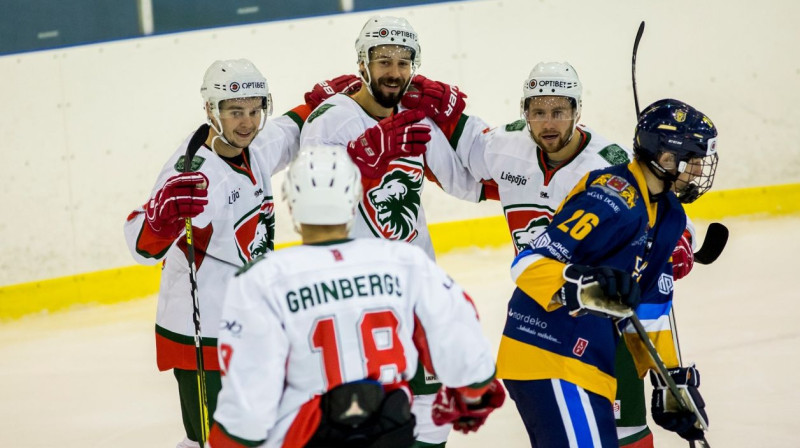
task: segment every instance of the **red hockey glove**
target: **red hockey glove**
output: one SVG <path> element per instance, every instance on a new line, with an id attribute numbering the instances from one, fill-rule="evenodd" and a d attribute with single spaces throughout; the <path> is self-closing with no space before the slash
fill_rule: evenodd
<path id="1" fill-rule="evenodd" d="M 417 90 L 410 90 L 404 94 L 401 101 L 402 105 L 409 109 L 422 109 L 428 117 L 435 121 L 438 125 L 442 126 L 459 119 L 466 105 L 464 100 L 467 96 L 456 87 L 441 82 L 430 80 L 419 74 L 412 79 L 412 86 Z"/>
<path id="2" fill-rule="evenodd" d="M 304 94 L 305 103 L 313 110 L 324 101 L 337 93 L 348 93 L 358 91 L 361 87 L 361 79 L 357 76 L 348 74 L 337 77 L 331 80 L 324 81 L 316 84 L 311 91 Z"/>
<path id="3" fill-rule="evenodd" d="M 440 426 L 452 422 L 454 429 L 466 434 L 472 431 L 477 431 L 485 422 L 489 414 L 502 405 L 505 399 L 505 391 L 499 380 L 494 379 L 482 396 L 473 400 L 468 399 L 455 389 L 443 387 L 438 391 L 432 407 L 432 418 L 434 423 Z"/>
<path id="4" fill-rule="evenodd" d="M 685 230 L 672 253 L 673 275 L 674 281 L 682 278 L 689 274 L 693 267 L 694 261 L 694 253 L 692 249 L 692 238 L 689 230 Z"/>
<path id="5" fill-rule="evenodd" d="M 425 144 L 430 140 L 430 127 L 418 122 L 424 118 L 424 113 L 420 110 L 407 110 L 381 120 L 378 124 L 366 130 L 363 134 L 353 141 L 349 142 L 347 150 L 354 162 L 359 168 L 362 174 L 369 178 L 378 178 L 384 173 L 390 161 L 398 157 L 419 155 L 425 152 L 426 148 Z"/>
<path id="6" fill-rule="evenodd" d="M 208 202 L 207 197 L 208 178 L 202 173 L 198 172 L 187 172 L 169 178 L 164 185 L 145 206 L 146 222 L 157 236 L 174 239 L 179 235 L 184 226 L 183 219 L 195 217 L 201 213 Z"/>

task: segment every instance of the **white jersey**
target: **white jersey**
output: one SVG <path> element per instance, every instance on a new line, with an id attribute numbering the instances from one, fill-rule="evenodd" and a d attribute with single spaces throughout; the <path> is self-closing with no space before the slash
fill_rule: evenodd
<path id="1" fill-rule="evenodd" d="M 423 176 L 439 184 L 444 191 L 458 198 L 476 202 L 482 200 L 483 186 L 459 162 L 454 150 L 487 128 L 486 123 L 475 117 L 463 116 L 456 127 L 445 134 L 433 121 L 426 117 L 420 122 L 431 127 L 431 138 L 424 156 L 400 158 L 391 162 L 386 172 L 378 179 L 362 178 L 363 197 L 358 206 L 358 212 L 350 233 L 351 237 L 373 237 L 410 242 L 426 251 L 430 257 L 434 257 L 433 249 L 421 203 Z M 377 120 L 369 114 L 355 101 L 347 95 L 339 94 L 330 98 L 322 104 L 309 116 L 301 134 L 301 145 L 311 144 L 343 147 L 377 124 Z"/>
<path id="2" fill-rule="evenodd" d="M 272 249 L 274 242 L 274 200 L 270 177 L 288 164 L 298 148 L 299 127 L 288 115 L 266 121 L 265 126 L 244 153 L 244 165 L 239 166 L 229 163 L 203 145 L 194 156 L 191 169 L 205 174 L 208 179 L 208 204 L 202 213 L 192 220 L 197 272 L 196 277 L 203 339 L 217 338 L 222 302 L 227 282 L 249 260 Z M 194 336 L 193 311 L 184 234 L 174 241 L 159 238 L 149 232 L 143 207 L 132 212 L 124 226 L 127 244 L 135 260 L 140 264 L 151 265 L 163 261 L 156 321 L 157 360 L 160 370 L 173 368 L 196 369 L 194 342 L 190 339 Z M 190 135 L 167 161 L 157 179 L 151 197 L 163 186 L 167 179 L 183 171 L 184 155 L 190 139 Z M 210 340 L 204 362 L 209 369 L 218 370 L 215 343 Z"/>
<path id="3" fill-rule="evenodd" d="M 369 238 L 292 247 L 271 253 L 247 267 L 230 282 L 225 301 L 219 338 L 220 358 L 224 373 L 214 421 L 221 425 L 228 436 L 255 442 L 267 439 L 266 447 L 300 446 L 304 443 L 298 432 L 310 436 L 318 409 L 318 396 L 338 385 L 367 378 L 379 381 L 389 390 L 403 387 L 416 371 L 418 355 L 429 355 L 436 373 L 444 384 L 453 388 L 483 383 L 494 376 L 494 354 L 482 333 L 474 306 L 459 286 L 420 249 L 407 244 Z"/>
<path id="4" fill-rule="evenodd" d="M 525 248 L 550 222 L 556 209 L 578 181 L 589 171 L 632 161 L 632 151 L 607 140 L 583 125 L 577 125 L 575 137 L 581 139 L 577 152 L 571 159 L 554 169 L 548 167 L 544 155 L 532 139 L 524 121 L 520 120 L 477 136 L 471 145 L 461 145 L 458 149 L 459 158 L 475 177 L 485 181 L 493 180 L 496 184 L 510 233 L 517 252 Z"/>

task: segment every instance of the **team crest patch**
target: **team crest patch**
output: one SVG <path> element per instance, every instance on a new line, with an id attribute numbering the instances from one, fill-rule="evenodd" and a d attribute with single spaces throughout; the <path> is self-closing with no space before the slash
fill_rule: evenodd
<path id="1" fill-rule="evenodd" d="M 608 192 L 617 196 L 623 199 L 628 208 L 632 208 L 635 204 L 638 197 L 638 194 L 633 186 L 624 178 L 610 174 L 603 174 L 594 180 L 591 185 L 598 185 Z"/>
<path id="2" fill-rule="evenodd" d="M 518 252 L 527 248 L 552 220 L 553 211 L 542 207 L 527 206 L 518 208 L 510 208 L 506 210 L 506 217 L 512 237 L 514 243 Z"/>
<path id="3" fill-rule="evenodd" d="M 310 123 L 315 119 L 334 106 L 333 104 L 323 104 L 318 107 L 311 113 L 307 119 L 307 123 Z"/>
<path id="4" fill-rule="evenodd" d="M 274 242 L 274 228 L 275 224 L 274 215 L 274 203 L 272 197 L 267 197 L 262 203 L 260 207 L 256 207 L 239 220 L 234 227 L 235 238 L 240 259 L 245 263 L 272 250 Z"/>
<path id="5" fill-rule="evenodd" d="M 370 227 L 375 235 L 387 239 L 411 242 L 418 234 L 417 223 L 421 199 L 420 195 L 423 173 L 419 164 L 397 160 L 390 165 L 390 169 L 382 178 L 379 185 L 372 188 L 365 188 L 365 196 L 359 206 Z"/>
<path id="6" fill-rule="evenodd" d="M 604 148 L 599 152 L 600 156 L 604 159 L 611 165 L 628 164 L 630 161 L 626 152 L 626 151 L 616 144 L 612 144 Z"/>
<path id="7" fill-rule="evenodd" d="M 190 171 L 193 172 L 198 171 L 205 161 L 205 158 L 198 155 L 195 155 L 192 160 L 191 166 L 190 167 Z M 177 172 L 184 172 L 185 155 L 181 155 L 175 163 L 174 168 Z"/>

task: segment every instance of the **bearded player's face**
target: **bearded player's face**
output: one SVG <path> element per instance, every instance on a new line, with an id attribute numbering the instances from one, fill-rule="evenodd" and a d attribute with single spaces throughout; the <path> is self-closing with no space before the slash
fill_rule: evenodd
<path id="1" fill-rule="evenodd" d="M 370 50 L 370 61 L 368 67 L 370 78 L 370 85 L 373 96 L 378 104 L 386 108 L 393 108 L 398 104 L 409 82 L 413 71 L 412 52 L 408 47 L 393 45 L 381 45 Z"/>

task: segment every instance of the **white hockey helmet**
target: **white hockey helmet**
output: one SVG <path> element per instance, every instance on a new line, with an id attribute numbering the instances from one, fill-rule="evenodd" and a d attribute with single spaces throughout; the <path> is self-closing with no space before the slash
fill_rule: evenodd
<path id="1" fill-rule="evenodd" d="M 316 145 L 302 147 L 297 157 L 290 164 L 286 173 L 282 188 L 284 198 L 288 203 L 295 228 L 299 233 L 301 224 L 328 225 L 347 224 L 348 230 L 352 224 L 362 193 L 361 177 L 359 170 L 352 161 L 344 148 Z"/>
<path id="2" fill-rule="evenodd" d="M 363 27 L 355 43 L 358 58 L 357 62 L 364 62 L 366 66 L 369 62 L 369 50 L 380 45 L 395 45 L 408 47 L 412 52 L 413 70 L 418 69 L 421 64 L 421 50 L 417 34 L 406 19 L 397 17 L 376 15 L 369 18 Z"/>
<path id="3" fill-rule="evenodd" d="M 212 114 L 216 119 L 217 123 L 221 123 L 219 116 L 219 106 L 222 101 L 231 99 L 257 97 L 261 97 L 264 111 L 259 128 L 261 130 L 268 115 L 272 113 L 272 101 L 267 80 L 255 66 L 252 62 L 246 59 L 238 59 L 234 60 L 216 60 L 206 71 L 200 91 L 204 100 L 209 106 Z M 216 123 L 209 119 L 209 123 L 222 137 L 222 129 L 217 129 Z"/>
<path id="4" fill-rule="evenodd" d="M 533 68 L 523 84 L 523 95 L 521 101 L 521 113 L 523 118 L 525 118 L 525 113 L 526 99 L 541 96 L 562 96 L 570 98 L 574 100 L 575 112 L 576 117 L 580 115 L 581 108 L 582 84 L 575 69 L 568 62 L 540 62 Z"/>

